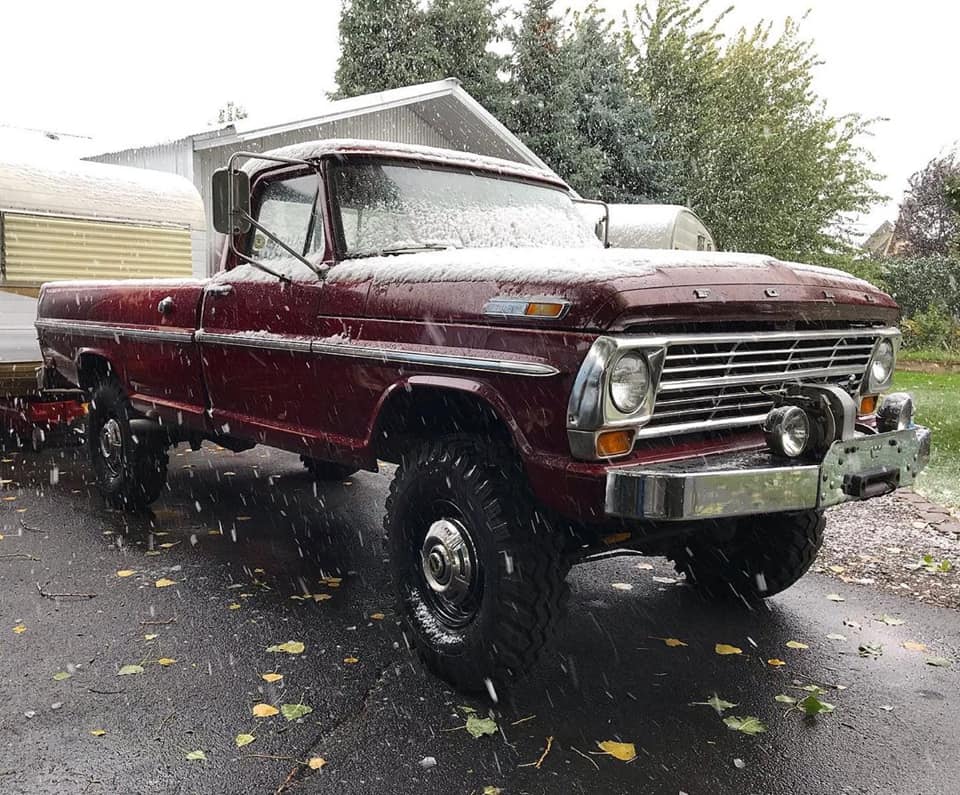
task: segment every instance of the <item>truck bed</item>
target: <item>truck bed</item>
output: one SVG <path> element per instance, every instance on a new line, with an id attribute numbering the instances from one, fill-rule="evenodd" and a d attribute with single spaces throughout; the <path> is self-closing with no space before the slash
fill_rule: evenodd
<path id="1" fill-rule="evenodd" d="M 34 324 L 37 303 L 36 299 L 0 290 L 0 398 L 25 396 L 36 391 L 36 370 L 42 363 Z"/>

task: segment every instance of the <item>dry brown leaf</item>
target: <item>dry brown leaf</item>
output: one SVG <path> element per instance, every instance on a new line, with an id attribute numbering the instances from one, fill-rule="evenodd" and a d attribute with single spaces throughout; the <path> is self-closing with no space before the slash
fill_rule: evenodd
<path id="1" fill-rule="evenodd" d="M 373 620 L 383 620 L 386 616 L 382 613 L 379 612 L 371 614 L 370 618 Z"/>
<path id="2" fill-rule="evenodd" d="M 727 644 L 717 643 L 715 646 L 715 653 L 719 655 L 737 655 L 742 654 L 742 650 L 740 648 Z"/>
<path id="3" fill-rule="evenodd" d="M 252 709 L 252 713 L 254 717 L 261 718 L 273 716 L 278 714 L 279 710 L 275 707 L 269 704 L 263 703 L 257 703 Z"/>
<path id="4" fill-rule="evenodd" d="M 661 638 L 665 645 L 669 647 L 685 647 L 689 645 L 676 638 L 669 637 L 671 638 Z"/>
<path id="5" fill-rule="evenodd" d="M 283 675 L 282 674 L 270 672 L 270 673 L 261 674 L 261 678 L 268 683 L 272 683 L 277 682 L 283 679 Z"/>
<path id="6" fill-rule="evenodd" d="M 155 581 L 155 586 L 158 588 L 168 587 L 177 583 L 175 581 L 168 578 L 161 578 Z"/>
<path id="7" fill-rule="evenodd" d="M 907 650 L 914 651 L 922 652 L 927 651 L 927 645 L 919 642 L 909 640 L 902 643 L 902 647 Z"/>
<path id="8" fill-rule="evenodd" d="M 633 743 L 626 743 L 608 740 L 596 743 L 600 749 L 609 755 L 619 760 L 627 762 L 633 760 L 636 756 L 635 747 Z"/>

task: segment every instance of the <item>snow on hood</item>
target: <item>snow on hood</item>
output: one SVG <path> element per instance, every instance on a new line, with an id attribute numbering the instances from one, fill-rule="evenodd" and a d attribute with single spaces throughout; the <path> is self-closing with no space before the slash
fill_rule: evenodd
<path id="1" fill-rule="evenodd" d="M 810 273 L 849 281 L 852 288 L 873 289 L 869 284 L 846 273 L 829 268 L 783 261 L 764 255 L 738 253 L 667 250 L 581 248 L 513 248 L 455 249 L 347 260 L 330 269 L 327 281 L 358 281 L 371 280 L 376 284 L 407 284 L 441 282 L 516 282 L 577 284 L 648 275 L 660 270 L 689 267 L 701 267 L 764 270 L 776 265 L 800 273 Z"/>

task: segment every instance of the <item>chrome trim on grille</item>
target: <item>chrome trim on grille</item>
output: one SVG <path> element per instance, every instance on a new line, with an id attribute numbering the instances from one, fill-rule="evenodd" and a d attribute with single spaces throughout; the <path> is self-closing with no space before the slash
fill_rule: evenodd
<path id="1" fill-rule="evenodd" d="M 98 323 L 90 321 L 78 320 L 50 319 L 38 319 L 34 325 L 38 331 L 52 331 L 60 333 L 83 335 L 96 338 L 108 338 L 115 339 L 120 337 L 135 340 L 145 340 L 163 342 L 192 343 L 194 339 L 194 331 L 146 328 L 131 328 L 118 325 Z"/>

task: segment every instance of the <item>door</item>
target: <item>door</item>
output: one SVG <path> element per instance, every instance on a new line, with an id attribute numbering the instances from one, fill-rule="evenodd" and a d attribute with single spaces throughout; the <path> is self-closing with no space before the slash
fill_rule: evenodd
<path id="1" fill-rule="evenodd" d="M 288 277 L 283 281 L 249 264 L 227 263 L 230 269 L 213 278 L 205 289 L 198 337 L 215 431 L 305 453 L 316 428 L 310 408 L 324 397 L 319 390 L 309 343 L 315 337 L 317 312 L 324 284 L 314 272 L 255 229 L 246 244 L 251 258 Z M 260 180 L 253 186 L 255 214 L 259 222 L 296 251 L 319 263 L 326 258 L 326 238 L 318 201 L 319 176 L 315 173 L 286 173 Z"/>

